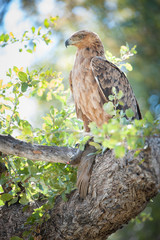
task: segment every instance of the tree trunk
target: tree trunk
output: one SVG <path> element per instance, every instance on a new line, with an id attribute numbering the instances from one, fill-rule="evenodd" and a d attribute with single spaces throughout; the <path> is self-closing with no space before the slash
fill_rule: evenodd
<path id="1" fill-rule="evenodd" d="M 155 136 L 150 138 L 146 141 L 146 147 L 138 156 L 134 157 L 134 151 L 129 151 L 124 158 L 118 159 L 115 158 L 113 149 L 106 151 L 104 155 L 97 155 L 95 161 L 92 172 L 88 194 L 85 200 L 80 199 L 77 189 L 73 191 L 68 195 L 68 201 L 64 202 L 59 195 L 57 198 L 54 207 L 50 212 L 50 219 L 42 224 L 36 239 L 51 240 L 49 239 L 58 240 L 76 240 L 80 239 L 87 240 L 106 240 L 109 235 L 122 227 L 141 212 L 146 206 L 149 200 L 155 196 L 160 188 L 160 137 Z M 31 226 L 23 225 L 35 206 L 29 206 L 28 211 L 23 212 L 23 206 L 16 204 L 9 207 L 2 207 L 0 215 L 0 239 L 8 240 L 12 235 L 21 236 L 23 231 Z M 75 155 L 75 150 L 70 149 L 70 154 Z"/>

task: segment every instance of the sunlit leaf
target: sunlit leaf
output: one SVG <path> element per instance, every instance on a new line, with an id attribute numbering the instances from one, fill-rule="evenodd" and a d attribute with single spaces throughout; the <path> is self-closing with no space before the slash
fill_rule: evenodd
<path id="1" fill-rule="evenodd" d="M 45 19 L 44 21 L 44 25 L 47 29 L 49 26 L 49 24 L 48 19 Z"/>
<path id="2" fill-rule="evenodd" d="M 121 45 L 120 52 L 122 55 L 124 54 L 129 50 L 128 47 L 123 45 L 122 47 Z"/>
<path id="3" fill-rule="evenodd" d="M 95 147 L 97 150 L 101 150 L 102 149 L 101 145 L 96 142 L 89 142 L 90 145 Z"/>
<path id="4" fill-rule="evenodd" d="M 22 240 L 24 239 L 17 236 L 13 236 L 12 238 L 11 236 L 11 240 Z"/>
<path id="5" fill-rule="evenodd" d="M 10 206 L 10 205 L 14 204 L 18 201 L 18 197 L 13 197 L 13 199 L 9 201 L 8 205 Z"/>
<path id="6" fill-rule="evenodd" d="M 3 80 L 1 78 L 0 81 L 0 89 L 2 86 Z"/>
<path id="7" fill-rule="evenodd" d="M 47 99 L 46 97 L 47 101 L 53 100 L 52 99 L 52 93 L 50 92 L 47 93 Z"/>
<path id="8" fill-rule="evenodd" d="M 145 118 L 148 122 L 153 123 L 154 119 L 152 114 L 150 113 L 152 112 L 147 111 L 145 115 Z"/>
<path id="9" fill-rule="evenodd" d="M 116 88 L 114 87 L 112 87 L 112 92 L 115 96 L 117 93 Z"/>
<path id="10" fill-rule="evenodd" d="M 10 37 L 14 39 L 14 36 L 12 32 L 9 33 L 9 35 L 12 36 Z"/>
<path id="11" fill-rule="evenodd" d="M 29 49 L 25 50 L 29 53 L 33 53 L 33 50 Z"/>
<path id="12" fill-rule="evenodd" d="M 40 32 L 42 28 L 41 25 L 38 29 L 38 35 L 40 35 Z"/>
<path id="13" fill-rule="evenodd" d="M 10 200 L 14 197 L 12 195 L 8 193 L 5 193 L 1 195 L 0 198 L 1 200 L 5 202 Z"/>
<path id="14" fill-rule="evenodd" d="M 35 27 L 33 25 L 31 28 L 33 35 L 35 32 Z"/>
<path id="15" fill-rule="evenodd" d="M 13 67 L 14 72 L 18 73 L 19 71 L 18 67 L 14 66 Z"/>
<path id="16" fill-rule="evenodd" d="M 108 98 L 111 102 L 112 101 L 115 99 L 115 96 L 111 95 L 110 94 Z"/>
<path id="17" fill-rule="evenodd" d="M 6 34 L 4 36 L 4 42 L 7 42 L 9 40 L 9 36 L 10 35 Z"/>
<path id="18" fill-rule="evenodd" d="M 4 206 L 5 204 L 1 199 L 0 202 L 0 206 Z"/>
<path id="19" fill-rule="evenodd" d="M 116 114 L 115 113 L 115 108 L 113 103 L 111 102 L 107 102 L 109 103 L 105 103 L 103 106 L 104 111 L 109 114 L 112 115 Z"/>
<path id="20" fill-rule="evenodd" d="M 114 147 L 115 155 L 117 158 L 121 158 L 124 157 L 125 153 L 125 147 L 122 145 L 117 145 Z"/>
<path id="21" fill-rule="evenodd" d="M 138 52 L 135 50 L 137 46 L 135 44 L 131 49 L 131 53 L 136 54 Z"/>
<path id="22" fill-rule="evenodd" d="M 132 71 L 133 69 L 133 68 L 130 63 L 125 63 L 124 65 L 128 71 Z"/>
<path id="23" fill-rule="evenodd" d="M 19 71 L 18 74 L 19 79 L 23 82 L 25 82 L 29 79 L 27 79 L 27 74 L 25 72 Z"/>
<path id="24" fill-rule="evenodd" d="M 27 205 L 28 203 L 29 202 L 25 193 L 24 193 L 19 196 L 21 197 L 19 201 L 22 205 Z"/>
<path id="25" fill-rule="evenodd" d="M 124 95 L 122 91 L 123 90 L 120 90 L 117 95 L 116 97 L 119 101 L 123 96 Z"/>
<path id="26" fill-rule="evenodd" d="M 132 109 L 130 109 L 130 108 L 125 111 L 127 117 L 130 118 L 131 118 L 135 115 Z"/>

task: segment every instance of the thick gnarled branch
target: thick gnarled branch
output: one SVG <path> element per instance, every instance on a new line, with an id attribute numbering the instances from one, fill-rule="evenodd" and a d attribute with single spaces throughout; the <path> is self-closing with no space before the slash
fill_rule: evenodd
<path id="1" fill-rule="evenodd" d="M 68 196 L 68 201 L 64 203 L 60 196 L 56 200 L 55 206 L 50 212 L 50 219 L 42 224 L 38 234 L 40 239 L 71 240 L 79 239 L 80 240 L 106 240 L 109 235 L 114 232 L 140 213 L 146 206 L 150 199 L 155 196 L 160 188 L 160 138 L 151 137 L 146 143 L 148 147 L 135 157 L 134 155 L 134 151 L 130 151 L 121 159 L 116 159 L 113 150 L 109 150 L 103 155 L 97 155 L 95 161 L 92 172 L 88 194 L 85 200 L 80 199 L 79 196 L 78 191 L 72 191 Z M 21 236 L 24 229 L 23 227 L 29 213 L 24 213 L 21 205 L 17 205 L 17 212 L 14 206 L 2 209 L 2 212 L 0 220 L 0 231 L 8 236 L 0 239 L 10 239 L 9 237 L 14 235 Z M 11 211 L 12 207 L 16 217 L 16 222 Z M 4 226 L 3 222 L 7 223 Z M 3 216 L 3 210 L 5 214 Z"/>

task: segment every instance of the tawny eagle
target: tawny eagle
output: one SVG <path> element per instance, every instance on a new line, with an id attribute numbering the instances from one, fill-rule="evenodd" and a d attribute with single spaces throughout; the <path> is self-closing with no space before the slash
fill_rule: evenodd
<path id="1" fill-rule="evenodd" d="M 77 51 L 75 60 L 73 68 L 70 74 L 70 88 L 72 92 L 75 104 L 77 117 L 83 120 L 84 124 L 85 131 L 89 131 L 89 123 L 94 121 L 99 126 L 106 122 L 111 118 L 110 114 L 106 113 L 103 108 L 104 103 L 108 102 L 109 95 L 112 95 L 112 88 L 115 87 L 118 93 L 121 90 L 123 94 L 122 100 L 124 105 L 119 107 L 124 111 L 130 107 L 134 113 L 134 118 L 141 119 L 141 115 L 139 107 L 136 99 L 130 84 L 127 78 L 123 72 L 115 65 L 109 61 L 105 57 L 104 48 L 102 43 L 99 37 L 96 33 L 84 30 L 80 31 L 76 32 L 65 42 L 65 46 L 73 45 L 77 47 Z"/>
<path id="2" fill-rule="evenodd" d="M 74 100 L 76 109 L 77 117 L 83 120 L 84 124 L 85 131 L 90 131 L 89 127 L 89 123 L 94 121 L 99 126 L 108 121 L 112 116 L 109 113 L 105 112 L 103 107 L 104 103 L 109 102 L 109 96 L 112 95 L 112 89 L 114 86 L 117 92 L 122 91 L 123 95 L 122 100 L 123 104 L 118 107 L 124 111 L 130 107 L 134 113 L 134 118 L 141 119 L 141 115 L 139 107 L 136 99 L 130 84 L 127 78 L 123 72 L 115 65 L 109 61 L 105 57 L 104 48 L 99 36 L 95 33 L 86 30 L 82 30 L 75 33 L 65 42 L 66 47 L 70 45 L 73 45 L 77 47 L 77 51 L 74 65 L 72 70 L 70 73 L 70 87 Z M 94 161 L 93 155 L 88 155 L 88 157 L 82 159 L 79 164 L 78 171 L 78 177 L 77 184 L 81 198 L 85 198 L 87 194 L 89 183 L 90 178 Z M 76 164 L 73 160 L 71 164 Z"/>

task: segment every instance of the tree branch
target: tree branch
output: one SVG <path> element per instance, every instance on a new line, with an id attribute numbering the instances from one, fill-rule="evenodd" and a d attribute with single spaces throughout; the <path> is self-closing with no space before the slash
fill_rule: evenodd
<path id="1" fill-rule="evenodd" d="M 0 135 L 0 151 L 5 154 L 10 155 L 15 155 L 17 156 L 26 158 L 34 161 L 38 160 L 39 161 L 56 162 L 63 163 L 67 163 L 71 158 L 75 156 L 77 149 L 66 147 L 51 146 L 39 145 L 33 144 L 18 140 L 9 135 L 8 136 L 4 135 Z"/>
<path id="2" fill-rule="evenodd" d="M 92 172 L 88 194 L 86 200 L 81 200 L 77 190 L 72 191 L 68 196 L 68 201 L 64 202 L 61 197 L 57 197 L 54 208 L 50 212 L 50 219 L 42 224 L 39 231 L 36 235 L 38 239 L 71 240 L 79 239 L 80 240 L 106 240 L 109 235 L 117 230 L 136 216 L 145 208 L 150 199 L 155 196 L 160 188 L 160 137 L 158 138 L 151 137 L 146 142 L 148 147 L 135 157 L 134 155 L 135 151 L 130 151 L 121 159 L 116 159 L 113 150 L 109 150 L 103 155 L 97 155 L 95 161 Z M 29 213 L 24 212 L 21 205 L 17 205 L 15 211 L 15 206 L 11 205 L 9 208 L 3 207 L 0 220 L 0 233 L 3 232 L 2 240 L 11 239 L 9 238 L 14 235 L 22 237 L 23 227 Z M 15 213 L 13 218 L 13 212 Z M 25 224 L 25 230 L 27 227 Z"/>

